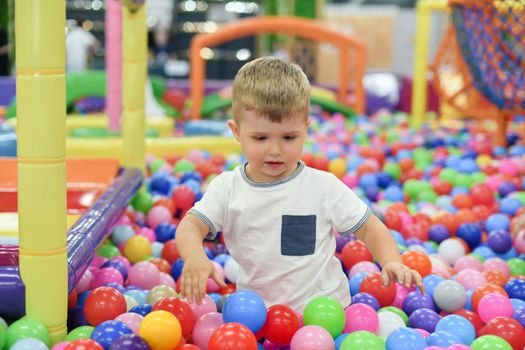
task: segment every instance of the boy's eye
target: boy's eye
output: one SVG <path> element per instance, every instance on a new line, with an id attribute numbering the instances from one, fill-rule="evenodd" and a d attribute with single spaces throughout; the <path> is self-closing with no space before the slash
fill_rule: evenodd
<path id="1" fill-rule="evenodd" d="M 253 139 L 257 141 L 263 141 L 267 139 L 265 136 L 254 136 Z"/>
<path id="2" fill-rule="evenodd" d="M 289 135 L 291 136 L 284 136 L 284 140 L 287 141 L 292 141 L 296 139 L 296 136 L 295 136 Z"/>

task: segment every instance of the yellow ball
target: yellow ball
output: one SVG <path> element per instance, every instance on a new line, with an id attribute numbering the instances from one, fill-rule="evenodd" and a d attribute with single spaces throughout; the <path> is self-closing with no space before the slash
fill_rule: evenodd
<path id="1" fill-rule="evenodd" d="M 483 167 L 488 165 L 492 163 L 492 157 L 488 155 L 484 154 L 480 155 L 475 159 L 478 165 L 478 166 Z"/>
<path id="2" fill-rule="evenodd" d="M 127 240 L 125 244 L 124 251 L 126 256 L 130 262 L 134 263 L 146 260 L 150 257 L 152 252 L 151 247 L 151 243 L 145 236 L 136 235 Z"/>
<path id="3" fill-rule="evenodd" d="M 169 312 L 160 310 L 158 311 L 154 311 L 146 315 L 141 322 L 139 326 L 138 335 L 146 341 L 152 350 L 172 350 L 177 347 L 181 340 L 181 326 L 179 320 L 172 314 Z"/>
<path id="4" fill-rule="evenodd" d="M 328 167 L 329 172 L 333 173 L 336 176 L 340 178 L 344 176 L 346 173 L 347 165 L 345 160 L 340 158 L 338 158 L 330 161 Z"/>

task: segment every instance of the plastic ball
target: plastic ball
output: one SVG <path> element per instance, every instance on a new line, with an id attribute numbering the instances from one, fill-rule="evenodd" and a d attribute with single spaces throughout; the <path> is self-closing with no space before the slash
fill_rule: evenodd
<path id="1" fill-rule="evenodd" d="M 443 331 L 456 336 L 460 339 L 463 344 L 470 345 L 476 337 L 476 331 L 474 327 L 470 321 L 463 317 L 458 315 L 447 315 L 438 322 L 436 326 L 436 331 Z"/>
<path id="2" fill-rule="evenodd" d="M 358 240 L 353 240 L 355 241 L 348 242 L 343 248 L 341 252 L 341 260 L 346 269 L 351 269 L 356 263 L 364 261 L 373 262 L 373 258 L 370 252 L 364 243 Z"/>
<path id="3" fill-rule="evenodd" d="M 430 333 L 435 331 L 435 327 L 441 318 L 442 317 L 433 310 L 425 308 L 421 308 L 414 311 L 409 317 L 408 321 L 408 325 L 413 328 L 417 328 L 425 330 Z"/>
<path id="4" fill-rule="evenodd" d="M 95 341 L 90 339 L 78 339 L 73 341 L 72 341 L 63 348 L 63 350 L 104 350 L 104 348 L 99 344 Z"/>
<path id="5" fill-rule="evenodd" d="M 139 235 L 135 235 L 126 241 L 124 247 L 124 251 L 126 256 L 128 260 L 134 263 L 145 260 L 151 256 L 151 243 L 146 237 Z"/>
<path id="6" fill-rule="evenodd" d="M 481 241 L 482 230 L 478 225 L 471 223 L 463 223 L 457 228 L 456 236 L 464 240 L 468 244 L 471 249 L 475 248 Z"/>
<path id="7" fill-rule="evenodd" d="M 472 304 L 473 310 L 474 312 L 478 312 L 478 305 L 481 299 L 486 295 L 492 293 L 498 293 L 506 297 L 508 297 L 508 296 L 504 289 L 498 286 L 493 284 L 487 283 L 475 289 L 472 295 Z"/>
<path id="8" fill-rule="evenodd" d="M 415 251 L 406 251 L 401 256 L 403 264 L 416 271 L 423 277 L 429 275 L 431 272 L 431 263 L 427 255 L 423 253 Z"/>
<path id="9" fill-rule="evenodd" d="M 27 318 L 25 319 L 20 319 L 16 321 L 10 325 L 6 332 L 5 345 L 6 349 L 10 349 L 17 341 L 28 338 L 35 338 L 45 343 L 48 347 L 52 344 L 47 329 L 44 324 L 39 321 Z"/>
<path id="10" fill-rule="evenodd" d="M 128 326 L 131 329 L 133 333 L 137 334 L 140 323 L 142 322 L 143 316 L 137 313 L 132 312 L 128 312 L 120 315 L 115 318 L 116 321 L 118 321 L 122 322 Z"/>
<path id="11" fill-rule="evenodd" d="M 404 327 L 393 330 L 389 335 L 386 340 L 386 349 L 391 350 L 419 349 L 423 350 L 427 346 L 427 342 L 421 333 L 414 329 Z"/>
<path id="12" fill-rule="evenodd" d="M 105 321 L 96 326 L 91 335 L 91 339 L 95 341 L 107 349 L 111 346 L 113 342 L 122 336 L 128 334 L 132 334 L 132 330 L 123 322 L 112 320 L 108 320 L 110 321 Z"/>
<path id="13" fill-rule="evenodd" d="M 371 306 L 374 310 L 378 310 L 380 307 L 379 303 L 375 297 L 368 293 L 359 293 L 352 295 L 352 304 L 358 303 L 365 304 Z"/>
<path id="14" fill-rule="evenodd" d="M 479 301 L 478 306 L 478 313 L 482 321 L 486 323 L 495 318 L 500 316 L 507 317 L 511 317 L 513 313 L 512 305 L 508 297 L 505 296 L 498 293 L 488 293 L 482 297 Z"/>
<path id="15" fill-rule="evenodd" d="M 517 349 L 522 350 L 525 346 L 525 330 L 519 322 L 511 318 L 507 317 L 496 317 L 487 323 L 480 331 L 480 335 L 493 335 L 498 336 L 502 338 L 509 343 L 514 350 Z"/>
<path id="16" fill-rule="evenodd" d="M 257 341 L 254 335 L 246 326 L 236 323 L 224 323 L 223 325 L 219 326 L 209 338 L 208 350 L 234 350 L 238 349 L 257 350 Z"/>
<path id="17" fill-rule="evenodd" d="M 290 344 L 292 338 L 299 328 L 299 319 L 293 310 L 284 305 L 273 305 L 267 309 L 267 318 L 262 331 L 265 337 L 270 341 L 278 346 L 282 346 Z"/>
<path id="18" fill-rule="evenodd" d="M 433 298 L 437 306 L 442 310 L 450 313 L 459 310 L 463 308 L 466 302 L 466 292 L 464 287 L 459 283 L 455 281 L 451 280 L 446 280 L 439 283 L 436 287 L 433 294 Z"/>
<path id="19" fill-rule="evenodd" d="M 433 241 L 437 243 L 440 243 L 446 239 L 450 237 L 450 233 L 447 227 L 441 224 L 434 224 L 436 225 L 432 225 L 428 231 L 428 238 Z"/>
<path id="20" fill-rule="evenodd" d="M 488 236 L 487 243 L 490 248 L 495 252 L 501 254 L 508 252 L 511 248 L 513 243 L 512 238 L 509 232 L 504 229 L 495 229 L 497 230 L 490 231 Z"/>
<path id="21" fill-rule="evenodd" d="M 472 350 L 512 350 L 511 346 L 502 338 L 497 336 L 491 335 L 486 335 L 480 337 L 473 341 L 471 345 Z"/>
<path id="22" fill-rule="evenodd" d="M 83 306 L 85 317 L 89 324 L 95 326 L 105 321 L 112 320 L 119 315 L 126 312 L 126 302 L 124 296 L 114 288 L 108 287 L 99 287 L 90 292 Z"/>
<path id="23" fill-rule="evenodd" d="M 488 282 L 485 277 L 480 271 L 468 268 L 460 271 L 456 275 L 456 281 L 463 286 L 465 290 L 474 289 Z"/>
<path id="24" fill-rule="evenodd" d="M 110 350 L 148 350 L 151 348 L 146 341 L 139 336 L 135 334 L 125 334 L 116 339 L 111 345 Z"/>
<path id="25" fill-rule="evenodd" d="M 386 338 L 396 329 L 401 328 L 406 326 L 405 321 L 397 314 L 391 311 L 382 311 L 377 314 L 379 325 L 377 333 L 378 335 Z"/>
<path id="26" fill-rule="evenodd" d="M 149 344 L 152 349 L 159 350 L 170 350 L 174 349 L 181 339 L 181 328 L 180 323 L 174 315 L 166 311 L 158 310 L 150 313 L 145 316 L 139 327 L 138 334 Z"/>
<path id="27" fill-rule="evenodd" d="M 379 325 L 379 321 L 378 316 L 373 308 L 368 305 L 364 304 L 356 303 L 357 304 L 352 304 L 344 310 L 346 318 L 345 326 L 343 332 L 347 333 L 351 333 L 357 331 L 367 331 L 372 333 L 376 333 L 378 329 Z"/>
<path id="28" fill-rule="evenodd" d="M 510 298 L 513 298 L 525 301 L 525 279 L 517 278 L 512 278 L 505 284 L 504 288 Z"/>
<path id="29" fill-rule="evenodd" d="M 142 289 L 149 290 L 151 289 L 160 283 L 160 273 L 158 269 L 155 265 L 150 262 L 142 261 L 137 263 L 131 267 L 128 273 L 128 283 L 136 286 Z"/>
<path id="30" fill-rule="evenodd" d="M 394 283 L 392 283 L 388 286 L 384 286 L 381 280 L 381 273 L 373 273 L 365 277 L 361 284 L 360 288 L 360 292 L 364 293 L 368 293 L 375 297 L 378 301 L 382 307 L 385 306 L 391 305 L 395 297 L 396 287 Z"/>
<path id="31" fill-rule="evenodd" d="M 327 331 L 322 327 L 314 325 L 307 325 L 302 327 L 294 334 L 290 343 L 290 350 L 333 350 L 335 345 L 333 338 L 328 331 Z"/>
<path id="32" fill-rule="evenodd" d="M 458 239 L 450 238 L 441 242 L 438 249 L 438 254 L 448 263 L 452 265 L 457 260 L 466 254 L 465 248 Z"/>
<path id="33" fill-rule="evenodd" d="M 258 332 L 262 328 L 266 321 L 267 313 L 265 304 L 261 297 L 256 293 L 251 291 L 239 291 L 232 294 L 225 302 L 222 309 L 223 318 L 225 323 L 234 322 L 244 325 L 254 333 Z"/>
<path id="34" fill-rule="evenodd" d="M 211 312 L 201 316 L 200 318 L 196 320 L 192 333 L 192 338 L 194 343 L 204 349 L 206 349 L 208 345 L 209 339 L 211 336 L 224 322 L 221 314 L 217 312 Z"/>
<path id="35" fill-rule="evenodd" d="M 217 312 L 217 306 L 212 298 L 207 294 L 206 293 L 202 299 L 201 299 L 200 303 L 186 301 L 190 307 L 194 316 L 194 319 L 198 320 L 201 316 L 207 313 L 212 312 Z"/>

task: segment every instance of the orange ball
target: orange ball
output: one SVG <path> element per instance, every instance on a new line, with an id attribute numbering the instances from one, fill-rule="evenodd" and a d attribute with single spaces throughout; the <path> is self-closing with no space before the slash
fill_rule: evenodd
<path id="1" fill-rule="evenodd" d="M 460 222 L 457 217 L 453 214 L 448 212 L 443 212 L 443 213 L 437 216 L 434 221 L 434 224 L 441 224 L 443 225 L 449 230 L 450 234 L 454 236 L 460 224 Z"/>
<path id="2" fill-rule="evenodd" d="M 459 209 L 469 209 L 473 207 L 473 202 L 471 197 L 467 194 L 463 193 L 459 193 L 452 198 L 452 205 Z"/>
<path id="3" fill-rule="evenodd" d="M 158 268 L 159 272 L 163 272 L 169 274 L 171 273 L 171 266 L 169 262 L 167 260 L 159 258 L 153 258 L 149 261 L 153 264 Z"/>
<path id="4" fill-rule="evenodd" d="M 501 287 L 504 287 L 507 282 L 508 278 L 504 275 L 504 273 L 498 270 L 492 269 L 487 269 L 489 270 L 484 270 L 482 273 L 485 277 L 488 283 L 491 283 L 497 285 Z"/>
<path id="5" fill-rule="evenodd" d="M 456 215 L 458 219 L 461 223 L 474 223 L 480 221 L 479 217 L 475 214 L 473 210 L 469 209 L 460 209 L 456 214 Z"/>
<path id="6" fill-rule="evenodd" d="M 423 277 L 427 276 L 427 275 L 431 274 L 432 270 L 432 265 L 430 260 L 428 256 L 422 252 L 416 251 L 405 251 L 401 256 L 402 261 L 404 265 L 418 272 Z"/>
<path id="7" fill-rule="evenodd" d="M 507 297 L 508 297 L 508 295 L 505 290 L 501 287 L 495 284 L 491 283 L 486 283 L 474 289 L 474 291 L 472 295 L 472 306 L 474 311 L 478 313 L 478 304 L 482 297 L 490 293 L 498 293 Z"/>
<path id="8" fill-rule="evenodd" d="M 414 167 L 415 163 L 413 159 L 409 158 L 401 158 L 403 159 L 399 160 L 399 165 L 402 172 L 406 172 L 410 170 Z"/>

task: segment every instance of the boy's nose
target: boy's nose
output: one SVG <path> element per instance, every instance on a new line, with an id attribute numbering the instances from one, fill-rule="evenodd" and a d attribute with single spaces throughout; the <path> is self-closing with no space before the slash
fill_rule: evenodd
<path id="1" fill-rule="evenodd" d="M 270 148 L 269 150 L 271 154 L 280 154 L 281 149 L 279 143 L 277 142 L 273 142 L 270 144 Z"/>

